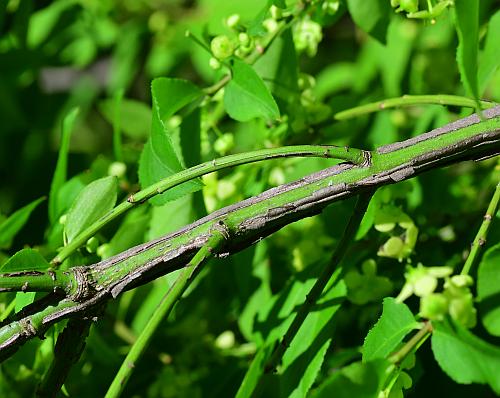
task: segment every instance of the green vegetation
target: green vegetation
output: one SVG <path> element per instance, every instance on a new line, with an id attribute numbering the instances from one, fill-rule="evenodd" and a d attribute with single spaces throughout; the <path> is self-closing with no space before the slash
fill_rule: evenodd
<path id="1" fill-rule="evenodd" d="M 10 0 L 0 4 L 0 372 L 0 396 L 149 397 L 347 397 L 386 398 L 451 395 L 459 397 L 500 395 L 500 275 L 499 268 L 500 138 L 500 9 L 494 0 L 372 0 L 140 1 Z"/>

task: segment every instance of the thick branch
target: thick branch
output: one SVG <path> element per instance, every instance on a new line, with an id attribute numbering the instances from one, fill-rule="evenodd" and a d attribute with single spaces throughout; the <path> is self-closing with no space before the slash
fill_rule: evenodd
<path id="1" fill-rule="evenodd" d="M 237 252 L 290 223 L 305 217 L 320 213 L 328 204 L 354 196 L 377 187 L 411 178 L 425 171 L 465 160 L 486 158 L 500 153 L 500 106 L 484 111 L 485 120 L 481 120 L 476 114 L 406 141 L 382 147 L 371 153 L 363 165 L 344 163 L 318 172 L 291 183 L 267 191 L 259 195 L 220 210 L 162 238 L 137 246 L 102 262 L 90 266 L 77 268 L 78 272 L 87 274 L 85 278 L 79 277 L 78 295 L 62 300 L 59 304 L 0 328 L 0 357 L 8 353 L 27 340 L 37 335 L 42 335 L 49 326 L 62 319 L 87 313 L 92 307 L 118 295 L 123 291 L 144 283 L 184 266 L 207 241 L 215 224 L 222 221 L 227 227 L 229 235 L 222 256 Z"/>

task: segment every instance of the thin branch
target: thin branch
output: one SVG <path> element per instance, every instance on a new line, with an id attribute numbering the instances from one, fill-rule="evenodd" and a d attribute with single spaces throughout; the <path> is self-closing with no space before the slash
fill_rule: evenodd
<path id="1" fill-rule="evenodd" d="M 485 246 L 487 237 L 492 221 L 493 217 L 497 214 L 499 208 L 500 200 L 500 183 L 498 183 L 495 190 L 483 219 L 482 223 L 474 240 L 471 246 L 471 250 L 468 256 L 461 272 L 462 275 L 467 275 L 470 271 L 473 266 L 479 258 L 480 253 L 483 247 Z"/>
<path id="2" fill-rule="evenodd" d="M 405 95 L 401 97 L 391 98 L 359 106 L 336 113 L 333 118 L 337 120 L 343 120 L 352 118 L 386 109 L 407 106 L 411 106 L 421 104 L 433 104 L 474 108 L 476 108 L 477 104 L 476 100 L 465 97 L 452 95 Z M 496 106 L 496 103 L 487 101 L 478 101 L 483 109 L 487 109 Z"/>
<path id="3" fill-rule="evenodd" d="M 379 187 L 409 179 L 425 171 L 449 165 L 460 161 L 490 157 L 500 152 L 500 106 L 484 112 L 485 120 L 473 115 L 403 142 L 386 145 L 370 153 L 371 157 L 361 166 L 345 163 L 322 170 L 292 183 L 283 185 L 215 212 L 177 231 L 158 239 L 132 248 L 115 256 L 93 265 L 73 268 L 67 271 L 78 272 L 77 294 L 0 328 L 0 359 L 6 358 L 27 341 L 41 335 L 53 324 L 67 318 L 84 316 L 111 298 L 115 298 L 124 291 L 145 283 L 182 267 L 206 244 L 216 224 L 222 220 L 227 227 L 231 236 L 220 255 L 228 255 L 241 250 L 290 223 L 319 213 L 328 205 Z"/>
<path id="4" fill-rule="evenodd" d="M 325 287 L 331 279 L 334 272 L 341 262 L 350 244 L 353 240 L 373 194 L 373 190 L 363 193 L 359 196 L 352 214 L 340 240 L 328 264 L 324 269 L 312 288 L 306 296 L 306 300 L 299 308 L 296 315 L 279 344 L 266 364 L 265 369 L 266 372 L 273 372 L 281 361 L 286 350 L 292 342 L 311 309 L 319 299 Z"/>
<path id="5" fill-rule="evenodd" d="M 52 261 L 53 264 L 59 264 L 91 237 L 95 235 L 101 228 L 132 207 L 185 182 L 222 169 L 267 160 L 286 157 L 317 157 L 341 159 L 356 164 L 361 164 L 367 159 L 364 151 L 355 148 L 317 145 L 300 145 L 266 149 L 225 156 L 187 169 L 166 178 L 130 196 L 127 200 L 116 207 L 83 231 L 64 247 Z"/>
<path id="6" fill-rule="evenodd" d="M 177 279 L 161 301 L 128 353 L 105 396 L 107 398 L 116 398 L 123 392 L 124 388 L 134 369 L 136 364 L 145 351 L 154 334 L 163 320 L 166 321 L 172 309 L 195 277 L 199 272 L 204 262 L 213 255 L 228 237 L 228 233 L 223 223 L 219 223 L 207 242 L 196 254 L 182 271 Z"/>

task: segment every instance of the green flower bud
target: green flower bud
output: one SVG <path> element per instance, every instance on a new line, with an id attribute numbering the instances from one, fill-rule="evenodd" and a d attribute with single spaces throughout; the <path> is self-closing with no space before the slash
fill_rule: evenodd
<path id="1" fill-rule="evenodd" d="M 414 291 L 415 295 L 420 297 L 424 297 L 433 293 L 437 286 L 437 278 L 427 274 L 422 276 L 414 282 Z"/>
<path id="2" fill-rule="evenodd" d="M 90 253 L 95 253 L 97 250 L 99 245 L 99 241 L 96 237 L 92 237 L 88 239 L 86 243 L 86 250 Z"/>
<path id="3" fill-rule="evenodd" d="M 222 155 L 224 155 L 231 150 L 234 146 L 234 135 L 231 133 L 225 133 L 215 141 L 214 146 L 214 150 L 218 153 Z"/>
<path id="4" fill-rule="evenodd" d="M 273 19 L 277 20 L 281 18 L 282 18 L 282 10 L 274 5 L 273 4 L 270 8 L 270 12 Z"/>
<path id="5" fill-rule="evenodd" d="M 225 180 L 221 180 L 218 182 L 217 189 L 217 198 L 221 200 L 224 200 L 229 198 L 235 194 L 236 192 L 236 186 L 233 182 Z"/>
<path id="6" fill-rule="evenodd" d="M 127 167 L 125 163 L 121 162 L 112 162 L 108 168 L 108 175 L 111 176 L 115 176 L 119 178 L 123 177 L 125 175 Z"/>
<path id="7" fill-rule="evenodd" d="M 391 237 L 382 247 L 378 252 L 377 255 L 384 257 L 396 258 L 400 257 L 404 248 L 404 243 L 402 239 L 398 237 Z"/>
<path id="8" fill-rule="evenodd" d="M 209 65 L 212 69 L 216 70 L 220 69 L 221 65 L 221 64 L 216 58 L 212 57 L 209 60 Z"/>
<path id="9" fill-rule="evenodd" d="M 235 344 L 235 336 L 233 332 L 229 330 L 222 332 L 216 339 L 215 342 L 215 346 L 220 349 L 228 349 L 232 348 Z"/>
<path id="10" fill-rule="evenodd" d="M 400 6 L 399 11 L 403 11 L 411 13 L 414 12 L 418 11 L 418 0 L 399 0 L 399 4 Z"/>
<path id="11" fill-rule="evenodd" d="M 237 27 L 240 22 L 240 15 L 238 14 L 233 14 L 226 18 L 226 24 L 229 28 L 233 29 Z"/>
<path id="12" fill-rule="evenodd" d="M 420 303 L 420 315 L 425 318 L 432 320 L 442 320 L 448 312 L 449 301 L 445 295 L 441 293 L 433 293 L 421 298 Z"/>
<path id="13" fill-rule="evenodd" d="M 246 46 L 250 43 L 250 37 L 247 33 L 243 32 L 240 32 L 238 36 L 238 41 L 239 41 L 241 45 Z"/>
<path id="14" fill-rule="evenodd" d="M 276 20 L 271 18 L 264 20 L 263 23 L 264 28 L 270 33 L 272 33 L 276 32 L 278 28 L 278 24 Z"/>
<path id="15" fill-rule="evenodd" d="M 225 59 L 229 57 L 233 54 L 235 47 L 234 43 L 228 36 L 224 35 L 220 35 L 213 38 L 210 45 L 213 54 L 215 58 L 221 60 Z"/>
<path id="16" fill-rule="evenodd" d="M 317 47 L 319 43 L 322 39 L 322 31 L 321 26 L 317 23 L 306 18 L 297 23 L 294 27 L 293 37 L 296 48 L 300 51 L 305 50 L 307 54 L 311 57 L 315 55 L 317 51 Z"/>
<path id="17" fill-rule="evenodd" d="M 284 184 L 286 180 L 284 170 L 280 167 L 274 167 L 270 172 L 268 180 L 269 184 L 274 186 L 278 186 Z"/>

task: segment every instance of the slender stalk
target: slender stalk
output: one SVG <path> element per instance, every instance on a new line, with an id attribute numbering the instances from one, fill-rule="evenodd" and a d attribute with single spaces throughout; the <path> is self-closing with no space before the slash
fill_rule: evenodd
<path id="1" fill-rule="evenodd" d="M 135 205 L 185 182 L 212 172 L 231 167 L 266 160 L 285 157 L 320 157 L 341 159 L 356 164 L 362 164 L 365 160 L 365 152 L 361 150 L 347 147 L 325 146 L 301 145 L 259 150 L 226 156 L 189 168 L 164 179 L 130 196 L 127 200 L 116 207 L 78 235 L 74 240 L 64 247 L 52 261 L 53 264 L 59 264 L 97 232 L 108 223 Z"/>
<path id="2" fill-rule="evenodd" d="M 453 106 L 459 106 L 463 107 L 476 108 L 477 104 L 476 100 L 465 97 L 452 95 L 405 95 L 401 97 L 391 98 L 359 106 L 336 113 L 333 117 L 337 120 L 343 120 L 360 116 L 369 113 L 375 112 L 386 109 L 405 106 L 411 106 L 421 104 L 435 104 Z M 486 101 L 478 101 L 483 109 L 494 107 L 497 103 Z"/>
<path id="3" fill-rule="evenodd" d="M 500 199 L 500 183 L 498 183 L 495 190 L 483 219 L 482 223 L 474 240 L 471 246 L 471 250 L 468 256 L 461 272 L 462 275 L 468 275 L 471 269 L 478 259 L 482 248 L 484 247 L 491 224 L 493 218 L 497 213 L 499 209 Z"/>
<path id="4" fill-rule="evenodd" d="M 54 351 L 54 358 L 49 369 L 44 376 L 37 389 L 36 396 L 40 398 L 56 397 L 65 381 L 71 368 L 79 359 L 85 347 L 86 336 L 88 336 L 92 322 L 91 319 L 76 319 L 70 319 L 64 330 L 59 336 Z"/>
<path id="5" fill-rule="evenodd" d="M 205 245 L 200 249 L 188 264 L 181 272 L 177 279 L 162 299 L 136 341 L 132 346 L 108 390 L 105 396 L 107 398 L 116 398 L 122 393 L 135 367 L 135 365 L 145 351 L 154 334 L 163 320 L 166 320 L 175 304 L 181 297 L 184 292 L 201 269 L 202 264 L 213 255 L 215 251 L 221 246 L 227 237 L 227 232 L 215 229 Z"/>
<path id="6" fill-rule="evenodd" d="M 388 358 L 390 362 L 398 366 L 408 357 L 408 355 L 416 351 L 425 341 L 432 333 L 432 325 L 430 321 L 427 321 L 421 329 L 413 335 L 411 339 L 406 342 L 398 351 L 394 353 Z"/>
<path id="7" fill-rule="evenodd" d="M 122 88 L 115 93 L 113 103 L 113 121 L 112 125 L 113 129 L 113 152 L 116 160 L 121 162 L 123 159 L 122 143 L 121 126 L 121 109 L 124 93 Z"/>
<path id="8" fill-rule="evenodd" d="M 273 372 L 281 360 L 286 350 L 293 340 L 310 311 L 320 297 L 325 287 L 332 277 L 335 270 L 339 265 L 345 254 L 349 245 L 353 240 L 373 194 L 373 190 L 368 192 L 360 194 L 352 214 L 337 247 L 334 252 L 330 261 L 321 274 L 307 295 L 305 301 L 298 310 L 296 315 L 281 341 L 269 359 L 265 367 L 266 372 Z"/>

